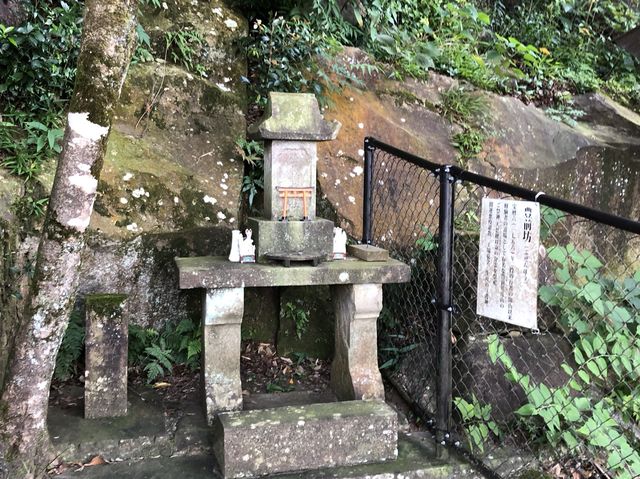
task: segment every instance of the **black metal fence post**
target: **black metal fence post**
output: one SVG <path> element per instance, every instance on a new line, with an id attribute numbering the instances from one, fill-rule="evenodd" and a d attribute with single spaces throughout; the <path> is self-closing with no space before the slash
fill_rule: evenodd
<path id="1" fill-rule="evenodd" d="M 365 162 L 364 163 L 364 181 L 363 204 L 363 223 L 362 244 L 371 244 L 372 240 L 372 194 L 373 186 L 372 182 L 373 174 L 373 156 L 375 147 L 370 144 L 370 140 L 367 136 L 364 141 Z"/>
<path id="2" fill-rule="evenodd" d="M 447 452 L 445 446 L 449 437 L 451 425 L 452 391 L 452 349 L 451 345 L 452 299 L 453 237 L 454 191 L 454 179 L 451 174 L 449 166 L 444 166 L 439 170 L 440 186 L 439 224 L 438 275 L 438 291 L 437 304 L 439 311 L 439 319 L 437 327 L 437 336 L 438 348 L 437 363 L 438 367 L 437 380 L 436 409 L 437 450 L 439 457 L 446 458 Z"/>

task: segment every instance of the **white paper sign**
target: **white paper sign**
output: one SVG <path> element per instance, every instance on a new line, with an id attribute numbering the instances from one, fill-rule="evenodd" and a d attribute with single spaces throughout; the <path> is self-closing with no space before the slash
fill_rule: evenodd
<path id="1" fill-rule="evenodd" d="M 477 294 L 477 314 L 527 328 L 537 329 L 538 256 L 539 246 L 540 218 L 539 204 L 534 202 L 506 200 L 483 198 L 482 204 Z"/>

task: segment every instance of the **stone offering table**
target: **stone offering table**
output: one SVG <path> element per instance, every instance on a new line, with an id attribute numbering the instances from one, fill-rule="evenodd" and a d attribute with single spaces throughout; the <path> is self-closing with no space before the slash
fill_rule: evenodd
<path id="1" fill-rule="evenodd" d="M 207 418 L 210 425 L 218 412 L 242 410 L 242 392 L 240 375 L 241 325 L 244 308 L 244 288 L 315 285 L 331 285 L 336 318 L 335 351 L 331 375 L 332 386 L 337 397 L 341 400 L 368 399 L 384 399 L 384 391 L 377 359 L 377 337 L 376 322 L 382 307 L 382 284 L 408 282 L 410 278 L 410 267 L 392 258 L 383 262 L 368 262 L 350 258 L 345 260 L 322 263 L 318 266 L 300 266 L 287 268 L 272 264 L 241 264 L 229 262 L 225 257 L 175 258 L 179 271 L 179 288 L 184 289 L 202 288 L 204 292 L 203 319 L 203 373 Z"/>

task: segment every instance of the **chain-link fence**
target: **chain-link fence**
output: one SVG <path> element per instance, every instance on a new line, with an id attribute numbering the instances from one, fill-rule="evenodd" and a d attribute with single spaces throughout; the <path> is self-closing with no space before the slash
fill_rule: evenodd
<path id="1" fill-rule="evenodd" d="M 411 265 L 412 278 L 409 284 L 385 286 L 384 306 L 379 328 L 381 365 L 387 376 L 434 429 L 438 443 L 460 449 L 478 460 L 493 477 L 612 478 L 640 478 L 640 247 L 640 224 L 461 170 L 434 164 L 369 138 L 365 142 L 365 228 L 363 240 L 388 249 L 392 256 Z M 482 198 L 535 200 L 541 204 L 540 238 L 537 301 L 537 329 L 527 329 L 476 315 L 480 223 Z"/>

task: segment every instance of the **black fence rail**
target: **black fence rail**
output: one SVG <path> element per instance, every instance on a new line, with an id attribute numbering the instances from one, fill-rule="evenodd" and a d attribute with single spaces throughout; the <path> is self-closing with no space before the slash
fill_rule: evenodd
<path id="1" fill-rule="evenodd" d="M 462 170 L 458 167 L 435 164 L 368 137 L 365 141 L 365 193 L 363 242 L 380 246 L 411 266 L 412 278 L 409 284 L 385 286 L 384 306 L 379 327 L 381 366 L 390 380 L 408 398 L 425 422 L 433 427 L 439 444 L 463 451 L 489 476 L 511 478 L 543 477 L 640 478 L 640 223 Z M 481 204 L 483 198 L 529 200 L 541 204 L 540 241 L 537 300 L 537 329 L 531 330 L 476 315 Z"/>

